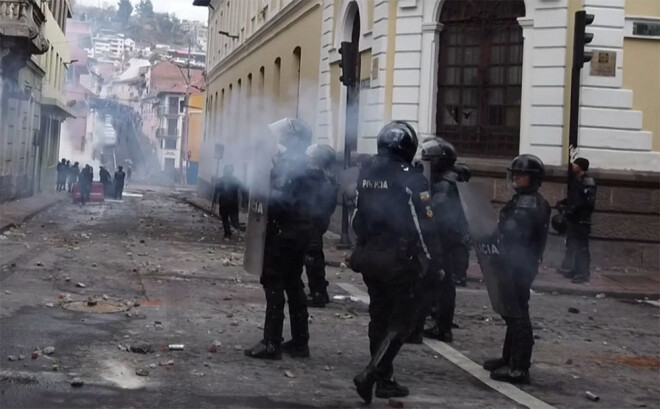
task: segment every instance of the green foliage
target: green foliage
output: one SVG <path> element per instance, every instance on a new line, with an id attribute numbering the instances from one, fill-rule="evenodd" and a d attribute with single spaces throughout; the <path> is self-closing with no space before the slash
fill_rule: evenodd
<path id="1" fill-rule="evenodd" d="M 142 20 L 153 19 L 155 15 L 152 2 L 151 0 L 141 0 L 136 7 L 137 13 Z"/>
<path id="2" fill-rule="evenodd" d="M 133 6 L 129 0 L 119 0 L 118 4 L 117 17 L 118 21 L 123 25 L 127 25 L 133 12 Z"/>

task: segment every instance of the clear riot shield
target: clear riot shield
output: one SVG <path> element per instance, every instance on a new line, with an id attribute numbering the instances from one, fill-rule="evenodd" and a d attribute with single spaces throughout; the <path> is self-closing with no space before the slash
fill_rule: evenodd
<path id="1" fill-rule="evenodd" d="M 249 204 L 245 238 L 244 267 L 245 271 L 258 276 L 262 274 L 268 211 L 268 204 L 270 189 L 270 175 L 273 164 L 273 159 L 277 151 L 277 143 L 276 136 L 266 131 L 256 142 L 253 151 L 253 159 L 250 167 Z"/>
<path id="2" fill-rule="evenodd" d="M 461 202 L 468 225 L 469 231 L 482 272 L 493 310 L 500 315 L 508 317 L 520 317 L 521 313 L 517 300 L 513 280 L 507 267 L 506 262 L 499 248 L 497 228 L 498 215 L 481 188 L 475 183 L 464 182 L 457 184 Z"/>

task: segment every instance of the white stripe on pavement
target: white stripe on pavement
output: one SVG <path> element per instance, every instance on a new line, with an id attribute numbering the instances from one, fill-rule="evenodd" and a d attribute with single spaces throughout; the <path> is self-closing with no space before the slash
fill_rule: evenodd
<path id="1" fill-rule="evenodd" d="M 452 363 L 465 371 L 486 385 L 510 399 L 531 409 L 556 409 L 556 408 L 525 392 L 513 385 L 508 383 L 495 381 L 490 378 L 490 373 L 458 351 L 447 344 L 439 341 L 425 338 L 424 343 Z M 356 297 L 361 302 L 369 305 L 369 295 L 352 284 L 344 283 L 337 283 L 337 285 L 352 296 Z"/>
<path id="2" fill-rule="evenodd" d="M 644 302 L 651 305 L 658 307 L 660 307 L 660 301 L 654 300 L 645 300 Z"/>

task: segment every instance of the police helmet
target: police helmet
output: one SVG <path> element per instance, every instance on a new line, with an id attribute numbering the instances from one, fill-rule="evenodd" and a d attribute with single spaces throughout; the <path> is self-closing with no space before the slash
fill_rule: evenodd
<path id="1" fill-rule="evenodd" d="M 455 162 L 457 158 L 457 154 L 453 145 L 440 137 L 432 137 L 424 140 L 421 145 L 421 156 L 422 160 L 430 160 L 433 158 L 437 158 L 451 167 Z"/>
<path id="2" fill-rule="evenodd" d="M 416 132 L 410 124 L 404 121 L 393 121 L 383 127 L 379 133 L 377 139 L 378 154 L 383 155 L 393 155 L 398 156 L 408 162 L 412 161 L 417 150 L 418 144 L 418 140 Z"/>
<path id="3" fill-rule="evenodd" d="M 537 191 L 540 186 L 545 175 L 544 165 L 541 159 L 534 155 L 528 154 L 523 154 L 514 158 L 507 170 L 509 174 L 509 179 L 513 182 L 513 177 L 520 174 L 529 175 L 530 182 L 529 186 L 521 187 L 514 186 L 515 190 L 520 193 L 529 193 Z"/>
<path id="4" fill-rule="evenodd" d="M 336 160 L 336 153 L 334 149 L 328 145 L 324 144 L 312 144 L 307 148 L 305 153 L 309 158 L 311 164 L 318 167 L 322 169 L 329 169 Z"/>
<path id="5" fill-rule="evenodd" d="M 307 124 L 301 120 L 294 118 L 284 118 L 268 125 L 268 126 L 271 131 L 278 139 L 278 143 L 287 150 L 293 150 L 297 151 L 304 150 L 310 145 L 312 138 L 312 134 L 311 130 Z"/>
<path id="6" fill-rule="evenodd" d="M 471 171 L 469 167 L 465 164 L 463 163 L 458 163 L 454 165 L 454 170 L 457 174 L 458 175 L 457 180 L 460 182 L 465 182 L 469 181 L 472 175 L 471 176 Z"/>
<path id="7" fill-rule="evenodd" d="M 565 215 L 562 213 L 558 213 L 551 218 L 551 224 L 553 229 L 559 234 L 565 234 L 567 230 L 567 221 Z"/>

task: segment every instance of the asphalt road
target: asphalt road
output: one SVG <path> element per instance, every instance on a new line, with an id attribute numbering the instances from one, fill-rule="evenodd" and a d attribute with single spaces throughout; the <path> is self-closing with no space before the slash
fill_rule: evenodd
<path id="1" fill-rule="evenodd" d="M 264 313 L 264 297 L 257 278 L 246 274 L 241 267 L 242 243 L 222 241 L 220 221 L 184 204 L 177 195 L 162 189 L 136 189 L 130 186 L 124 201 L 81 207 L 65 201 L 0 239 L 0 408 L 346 408 L 363 407 L 350 380 L 368 361 L 367 329 L 368 315 L 366 303 L 335 300 L 328 308 L 311 310 L 311 358 L 264 362 L 243 357 L 242 350 L 259 340 Z M 534 294 L 531 301 L 536 340 L 532 371 L 532 384 L 521 388 L 527 393 L 557 408 L 624 408 L 660 406 L 659 384 L 660 309 L 649 304 L 548 294 Z M 406 408 L 519 408 L 523 406 L 487 386 L 425 345 L 406 345 L 396 362 L 397 380 L 411 388 L 411 396 L 401 400 Z M 502 320 L 491 311 L 484 288 L 472 287 L 459 291 L 454 348 L 476 363 L 498 354 L 505 329 Z M 348 283 L 364 291 L 360 276 L 348 271 L 328 268 L 331 295 L 347 294 L 337 283 Z M 155 352 L 145 354 L 129 352 L 122 349 L 147 343 Z M 56 347 L 53 354 L 30 359 L 34 348 Z M 600 395 L 600 402 L 588 401 L 583 394 L 588 390 Z M 117 313 L 89 312 L 104 307 L 125 310 Z M 183 351 L 169 351 L 168 344 L 184 344 Z M 375 399 L 372 408 L 387 407 L 387 401 Z M 71 387 L 74 376 L 84 381 L 83 387 Z M 147 376 L 136 375 L 136 369 L 149 371 Z M 78 300 L 83 312 L 66 309 L 75 307 Z M 97 306 L 86 307 L 90 296 Z M 579 313 L 568 313 L 569 307 L 578 309 Z M 208 352 L 214 341 L 217 352 Z M 23 354 L 24 360 L 8 360 Z"/>

